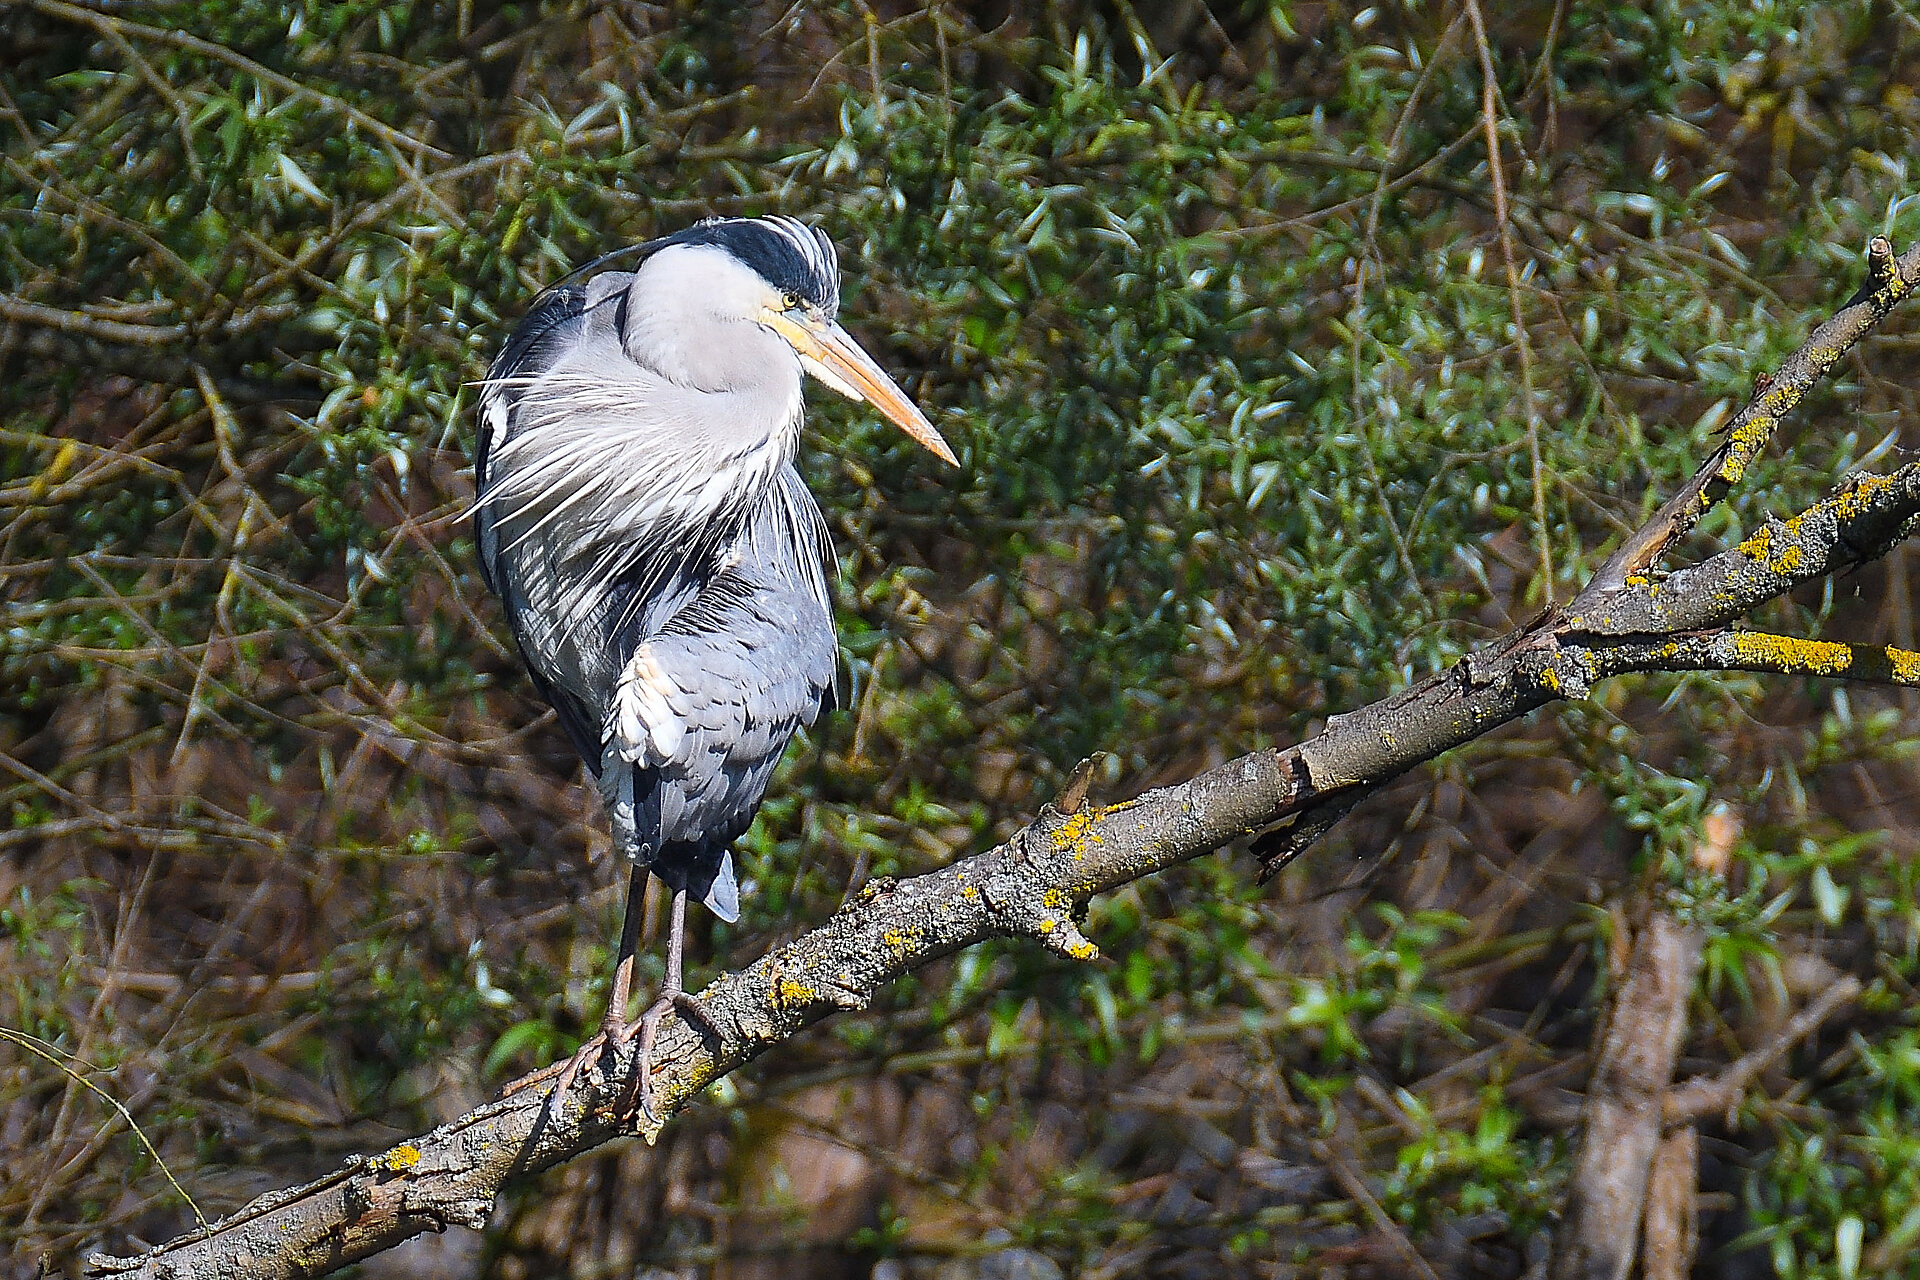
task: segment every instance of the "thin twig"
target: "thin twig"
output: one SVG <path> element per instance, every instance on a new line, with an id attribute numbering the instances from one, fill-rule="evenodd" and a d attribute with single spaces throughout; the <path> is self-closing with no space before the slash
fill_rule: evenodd
<path id="1" fill-rule="evenodd" d="M 71 1063 L 77 1063 L 89 1070 L 100 1070 L 39 1037 L 8 1027 L 0 1026 L 0 1039 L 5 1039 L 52 1063 L 81 1086 L 93 1092 L 117 1112 L 143 1145 L 172 1188 L 190 1208 L 199 1229 L 208 1230 L 208 1224 L 198 1205 L 175 1177 L 166 1161 L 127 1108 L 119 1100 L 96 1084 Z"/>
<path id="2" fill-rule="evenodd" d="M 1493 61 L 1478 0 L 1464 0 L 1471 21 L 1482 72 L 1482 117 L 1498 238 L 1505 273 L 1520 368 L 1527 444 L 1531 466 L 1533 508 L 1542 578 L 1542 598 L 1550 608 L 1556 601 L 1555 573 L 1546 511 L 1542 456 L 1539 441 L 1539 414 L 1534 390 L 1530 344 L 1521 299 L 1521 284 L 1515 262 L 1496 110 L 1497 86 Z"/>
<path id="3" fill-rule="evenodd" d="M 1855 1000 L 1863 989 L 1859 979 L 1849 974 L 1822 990 L 1807 1006 L 1792 1016 L 1767 1043 L 1745 1054 L 1714 1077 L 1697 1077 L 1669 1091 L 1664 1102 L 1664 1121 L 1671 1126 L 1736 1108 L 1755 1080 L 1796 1044 L 1818 1031 L 1839 1008 Z"/>

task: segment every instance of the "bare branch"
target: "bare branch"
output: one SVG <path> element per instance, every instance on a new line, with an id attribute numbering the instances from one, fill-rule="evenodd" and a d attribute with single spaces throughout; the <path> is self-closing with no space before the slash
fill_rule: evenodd
<path id="1" fill-rule="evenodd" d="M 1620 590 L 1633 577 L 1646 571 L 1695 526 L 1700 518 L 1738 482 L 1769 442 L 1782 419 L 1834 365 L 1920 283 L 1920 244 L 1894 260 L 1891 242 L 1877 236 L 1868 246 L 1868 280 L 1859 293 L 1823 325 L 1774 373 L 1757 380 L 1752 400 L 1727 424 L 1726 439 L 1689 482 L 1607 560 L 1572 606 L 1576 611 L 1592 608 L 1595 598 Z"/>
<path id="2" fill-rule="evenodd" d="M 1637 936 L 1588 1094 L 1586 1127 L 1568 1186 L 1568 1201 L 1564 1214 L 1574 1236 L 1555 1258 L 1553 1273 L 1557 1280 L 1615 1280 L 1626 1275 L 1639 1238 L 1648 1179 L 1662 1135 L 1662 1104 L 1686 1028 L 1686 1009 L 1700 961 L 1703 939 L 1700 929 L 1681 924 L 1664 911 L 1655 911 Z"/>
<path id="3" fill-rule="evenodd" d="M 1668 1092 L 1664 1104 L 1664 1121 L 1670 1125 L 1686 1123 L 1714 1113 L 1736 1108 L 1754 1081 L 1798 1042 L 1815 1033 L 1837 1010 L 1859 996 L 1863 988 L 1857 977 L 1845 975 L 1821 991 L 1807 1006 L 1795 1014 L 1768 1042 L 1738 1059 L 1717 1076 L 1694 1078 Z"/>
<path id="4" fill-rule="evenodd" d="M 192 336 L 191 327 L 185 324 L 151 324 L 122 322 L 52 307 L 0 294 L 0 319 L 59 331 L 108 342 L 150 347 L 186 343 Z"/>
<path id="5" fill-rule="evenodd" d="M 1691 1126 L 1683 1126 L 1665 1135 L 1655 1152 L 1646 1187 L 1641 1265 L 1644 1280 L 1682 1280 L 1691 1273 L 1698 1242 L 1697 1168 L 1698 1162 L 1698 1135 Z"/>

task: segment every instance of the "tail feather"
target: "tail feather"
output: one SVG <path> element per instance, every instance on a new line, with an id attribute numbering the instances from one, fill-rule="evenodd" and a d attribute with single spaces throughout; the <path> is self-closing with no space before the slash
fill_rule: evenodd
<path id="1" fill-rule="evenodd" d="M 729 923 L 737 922 L 739 915 L 739 891 L 730 850 L 723 850 L 717 872 L 704 900 L 705 905 L 718 918 Z"/>

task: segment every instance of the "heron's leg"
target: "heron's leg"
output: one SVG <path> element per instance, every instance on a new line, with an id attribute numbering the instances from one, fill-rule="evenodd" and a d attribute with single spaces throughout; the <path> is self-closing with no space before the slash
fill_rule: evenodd
<path id="1" fill-rule="evenodd" d="M 652 1051 L 660 1023 L 668 1012 L 676 1010 L 703 1035 L 717 1042 L 721 1036 L 705 1006 L 685 991 L 683 981 L 684 925 L 687 891 L 682 888 L 675 891 L 672 902 L 665 978 L 660 993 L 638 1021 L 639 1044 L 635 1062 L 635 1086 L 629 1098 L 629 1107 L 635 1097 L 649 1115 L 653 1115 Z"/>
<path id="2" fill-rule="evenodd" d="M 570 1058 L 514 1080 L 503 1087 L 499 1096 L 504 1098 L 558 1075 L 558 1079 L 548 1096 L 548 1107 L 566 1094 L 585 1065 L 597 1058 L 606 1048 L 623 1046 L 634 1032 L 626 1021 L 626 1008 L 630 998 L 638 941 L 644 914 L 645 890 L 649 872 L 647 866 L 636 864 L 631 873 L 619 950 L 608 1005 L 598 1032 L 583 1043 Z"/>
<path id="3" fill-rule="evenodd" d="M 608 1007 L 603 1018 L 600 1034 L 611 1044 L 623 1045 L 630 1034 L 626 1020 L 626 1010 L 630 998 L 639 937 L 643 921 L 646 883 L 649 872 L 647 866 L 635 864 L 631 873 L 620 943 Z"/>

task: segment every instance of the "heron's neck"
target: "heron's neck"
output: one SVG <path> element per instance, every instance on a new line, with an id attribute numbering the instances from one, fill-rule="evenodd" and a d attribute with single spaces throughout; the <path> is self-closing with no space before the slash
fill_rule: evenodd
<path id="1" fill-rule="evenodd" d="M 778 462 L 793 456 L 803 407 L 803 371 L 791 347 L 769 330 L 747 319 L 714 316 L 704 295 L 690 288 L 648 288 L 644 276 L 630 297 L 621 345 L 650 387 L 639 408 L 653 433 L 664 432 L 682 464 L 702 470 L 743 462 L 764 484 Z"/>
<path id="2" fill-rule="evenodd" d="M 788 404 L 801 385 L 802 371 L 795 353 L 782 339 L 756 322 L 732 318 L 720 319 L 698 313 L 697 307 L 683 301 L 641 308 L 642 298 L 636 297 L 623 342 L 628 358 L 679 386 L 711 394 L 755 399 L 769 406 Z"/>
<path id="3" fill-rule="evenodd" d="M 766 397 L 770 401 L 784 404 L 802 376 L 797 356 L 783 340 L 751 318 L 754 297 L 765 289 L 734 261 L 712 250 L 665 252 L 633 276 L 622 321 L 622 344 L 629 358 L 675 383 L 706 392 Z"/>
<path id="4" fill-rule="evenodd" d="M 520 396 L 514 433 L 499 447 L 497 464 L 490 469 L 490 496 L 519 496 L 530 512 L 563 507 L 577 516 L 551 523 L 562 555 L 642 536 L 678 541 L 712 522 L 728 527 L 762 498 L 796 450 L 803 407 L 801 372 L 790 348 L 768 333 L 780 350 L 755 357 L 742 356 L 742 335 L 695 360 L 681 344 L 658 344 L 642 362 L 610 344 L 581 352 L 538 377 Z M 738 383 L 708 383 L 691 369 L 735 369 Z"/>

